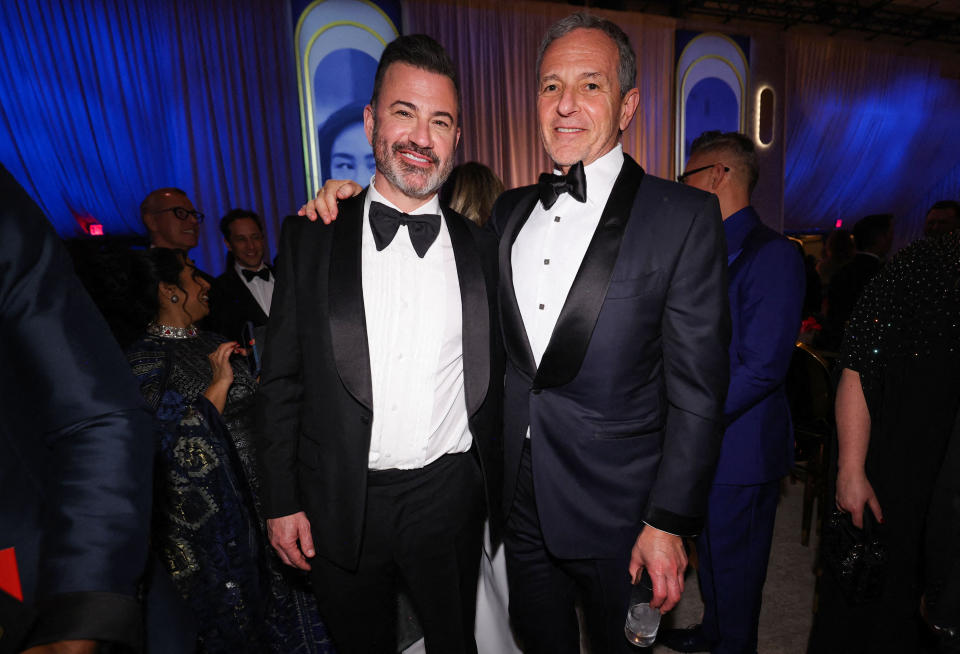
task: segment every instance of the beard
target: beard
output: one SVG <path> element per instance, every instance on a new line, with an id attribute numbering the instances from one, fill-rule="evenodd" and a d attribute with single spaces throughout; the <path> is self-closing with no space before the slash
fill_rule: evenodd
<path id="1" fill-rule="evenodd" d="M 374 153 L 377 172 L 383 175 L 389 183 L 408 197 L 420 200 L 428 198 L 439 190 L 448 177 L 453 167 L 452 157 L 443 161 L 429 148 L 424 148 L 411 142 L 388 144 L 381 136 L 376 123 L 373 129 Z M 425 169 L 409 163 L 399 154 L 400 150 L 408 150 L 434 163 L 433 168 Z"/>

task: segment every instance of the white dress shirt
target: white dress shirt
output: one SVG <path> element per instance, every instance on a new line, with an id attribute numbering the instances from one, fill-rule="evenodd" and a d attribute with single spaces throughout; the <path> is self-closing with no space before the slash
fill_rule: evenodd
<path id="1" fill-rule="evenodd" d="M 462 312 L 459 282 L 451 240 L 436 196 L 410 214 L 431 213 L 441 215 L 441 227 L 437 238 L 422 259 L 414 252 L 406 226 L 401 226 L 392 242 L 383 251 L 377 251 L 368 217 L 371 202 L 376 201 L 397 209 L 370 184 L 364 204 L 362 235 L 362 284 L 372 379 L 373 417 L 368 465 L 372 470 L 420 468 L 448 453 L 466 452 L 472 444 L 464 393 L 462 333 Z"/>
<path id="2" fill-rule="evenodd" d="M 567 193 L 561 194 L 554 205 L 548 210 L 538 201 L 515 241 L 511 253 L 514 289 L 526 332 L 537 367 L 549 342 L 558 318 L 624 161 L 622 147 L 618 144 L 611 151 L 585 167 L 587 198 L 585 203 L 580 203 Z"/>
<path id="3" fill-rule="evenodd" d="M 248 281 L 243 274 L 244 267 L 235 262 L 235 269 L 238 276 L 250 291 L 254 298 L 265 313 L 269 318 L 275 279 L 271 272 L 269 280 L 264 280 L 258 277 Z M 262 262 L 260 267 L 256 269 L 258 271 L 268 267 Z"/>

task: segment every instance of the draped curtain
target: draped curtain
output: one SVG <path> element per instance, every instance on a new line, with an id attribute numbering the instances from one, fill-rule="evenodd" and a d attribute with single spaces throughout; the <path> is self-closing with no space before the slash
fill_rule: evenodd
<path id="1" fill-rule="evenodd" d="M 941 63 L 937 59 L 916 57 L 855 41 L 799 35 L 787 39 L 786 142 L 784 210 L 786 230 L 830 230 L 839 218 L 847 228 L 866 214 L 892 212 L 895 216 L 895 248 L 919 237 L 927 208 L 937 199 L 956 199 L 960 194 L 958 156 L 960 149 L 960 82 L 942 75 Z"/>
<path id="2" fill-rule="evenodd" d="M 214 273 L 222 270 L 224 248 L 217 225 L 219 216 L 235 206 L 253 209 L 266 219 L 269 242 L 275 242 L 279 220 L 303 202 L 305 191 L 290 21 L 287 5 L 273 0 L 143 0 L 32 0 L 28 2 L 0 2 L 0 154 L 0 159 L 41 206 L 64 238 L 83 234 L 74 216 L 88 215 L 102 223 L 107 235 L 145 234 L 138 212 L 139 203 L 150 189 L 172 186 L 184 189 L 207 218 L 198 248 L 191 253 L 202 268 Z"/>
<path id="3" fill-rule="evenodd" d="M 462 135 L 458 158 L 462 161 L 475 160 L 488 165 L 502 178 L 508 188 L 533 183 L 540 173 L 552 167 L 543 150 L 536 127 L 536 93 L 535 64 L 540 41 L 551 24 L 576 10 L 568 5 L 539 2 L 498 2 L 490 0 L 459 2 L 448 0 L 411 0 L 403 3 L 404 33 L 425 33 L 435 38 L 449 51 L 460 74 L 463 100 Z M 641 101 L 635 120 L 623 137 L 624 149 L 649 172 L 663 177 L 671 171 L 673 47 L 675 20 L 636 13 L 590 10 L 596 14 L 610 18 L 624 29 L 639 54 L 637 82 L 641 93 Z"/>

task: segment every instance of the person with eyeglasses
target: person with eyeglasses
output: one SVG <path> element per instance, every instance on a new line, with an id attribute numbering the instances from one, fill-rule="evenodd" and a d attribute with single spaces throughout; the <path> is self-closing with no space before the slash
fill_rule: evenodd
<path id="1" fill-rule="evenodd" d="M 687 629 L 662 629 L 656 641 L 678 652 L 710 651 L 716 654 L 754 654 L 757 650 L 757 628 L 779 494 L 779 480 L 788 472 L 793 460 L 793 434 L 784 382 L 801 324 L 801 311 L 806 288 L 803 261 L 787 238 L 763 224 L 749 200 L 760 175 L 753 141 L 740 133 L 705 132 L 693 142 L 684 173 L 676 178 L 682 183 L 717 195 L 726 239 L 728 290 L 732 330 L 729 350 L 730 380 L 724 408 L 724 433 L 716 472 L 708 497 L 705 527 L 696 539 L 701 593 L 705 607 L 702 623 Z"/>
<path id="2" fill-rule="evenodd" d="M 187 253 L 198 245 L 201 225 L 206 217 L 197 210 L 185 191 L 177 188 L 169 187 L 152 190 L 140 204 L 141 219 L 148 233 L 150 246 L 181 250 Z M 197 268 L 197 274 L 211 285 L 214 280 L 213 276 Z"/>

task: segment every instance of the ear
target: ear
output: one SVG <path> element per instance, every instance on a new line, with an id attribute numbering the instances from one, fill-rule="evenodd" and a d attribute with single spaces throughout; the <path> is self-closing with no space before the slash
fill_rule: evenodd
<path id="1" fill-rule="evenodd" d="M 156 232 L 156 222 L 154 214 L 150 213 L 147 213 L 142 215 L 143 222 L 149 233 Z"/>
<path id="2" fill-rule="evenodd" d="M 173 294 L 179 291 L 179 287 L 177 285 L 164 282 L 158 282 L 158 295 L 162 301 L 166 300 Z"/>
<path id="3" fill-rule="evenodd" d="M 621 131 L 625 131 L 632 121 L 639 105 L 639 91 L 636 87 L 628 91 L 621 101 L 621 106 L 619 120 L 619 127 Z"/>
<path id="4" fill-rule="evenodd" d="M 457 127 L 456 132 L 454 146 L 453 150 L 456 151 L 456 150 L 458 146 L 461 134 L 461 130 L 460 127 Z"/>
<path id="5" fill-rule="evenodd" d="M 373 148 L 373 131 L 375 119 L 374 109 L 370 103 L 364 107 L 363 117 L 364 125 L 364 130 L 369 143 Z"/>
<path id="6" fill-rule="evenodd" d="M 225 246 L 228 251 L 232 253 L 233 252 L 232 247 L 229 241 L 225 239 L 223 241 Z"/>

